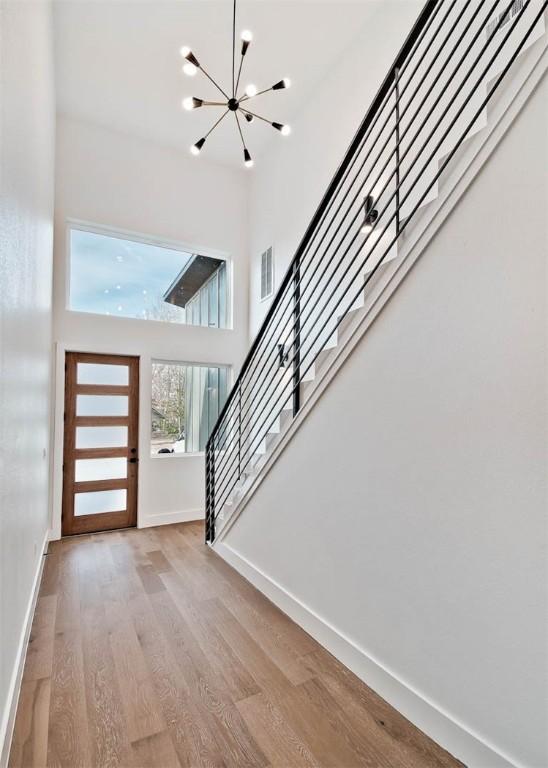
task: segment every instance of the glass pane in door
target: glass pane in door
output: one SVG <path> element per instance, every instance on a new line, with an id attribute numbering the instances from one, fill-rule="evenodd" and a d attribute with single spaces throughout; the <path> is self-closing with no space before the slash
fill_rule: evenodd
<path id="1" fill-rule="evenodd" d="M 88 363 L 77 363 L 77 384 L 84 384 L 107 385 L 127 386 L 129 382 L 129 370 L 127 365 L 119 365 Z"/>
<path id="2" fill-rule="evenodd" d="M 122 511 L 126 509 L 127 499 L 127 493 L 126 489 L 116 489 L 116 490 L 76 493 L 74 499 L 74 515 L 77 516 Z"/>
<path id="3" fill-rule="evenodd" d="M 115 458 L 79 459 L 75 460 L 75 482 L 81 482 L 127 478 L 127 458 L 123 457 L 117 457 Z"/>
<path id="4" fill-rule="evenodd" d="M 128 428 L 125 426 L 101 426 L 97 427 L 76 427 L 76 449 L 82 449 L 121 447 L 127 447 L 128 443 Z"/>
<path id="5" fill-rule="evenodd" d="M 76 398 L 76 416 L 128 416 L 128 397 L 123 395 L 84 395 L 78 394 Z"/>

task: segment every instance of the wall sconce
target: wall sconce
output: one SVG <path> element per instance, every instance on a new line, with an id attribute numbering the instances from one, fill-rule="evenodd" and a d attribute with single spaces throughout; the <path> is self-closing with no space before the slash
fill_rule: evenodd
<path id="1" fill-rule="evenodd" d="M 371 231 L 378 217 L 378 211 L 373 208 L 375 201 L 373 195 L 368 195 L 364 201 L 364 220 L 360 231 L 364 234 L 369 234 Z"/>
<path id="2" fill-rule="evenodd" d="M 289 349 L 287 352 L 285 349 L 285 345 L 280 343 L 278 345 L 279 364 L 278 368 L 285 368 L 289 357 Z"/>

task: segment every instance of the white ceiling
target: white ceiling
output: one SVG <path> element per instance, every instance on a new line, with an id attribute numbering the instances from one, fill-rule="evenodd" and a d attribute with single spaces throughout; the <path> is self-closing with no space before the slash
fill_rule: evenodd
<path id="1" fill-rule="evenodd" d="M 58 112 L 176 147 L 188 153 L 189 146 L 204 134 L 221 113 L 220 108 L 204 108 L 188 113 L 181 108 L 182 97 L 193 95 L 216 101 L 219 94 L 200 72 L 193 79 L 182 74 L 181 44 L 189 45 L 214 78 L 227 90 L 231 79 L 232 0 L 56 0 L 54 8 Z M 366 22 L 375 0 L 242 0 L 238 3 L 237 36 L 244 27 L 253 30 L 254 38 L 245 60 L 242 83 L 254 82 L 258 87 L 267 87 L 286 75 L 292 79 L 292 89 L 266 94 L 256 99 L 254 109 L 269 118 L 288 124 L 316 93 L 321 79 L 336 63 Z M 233 115 L 228 115 L 207 142 L 207 160 L 242 168 L 241 145 Z M 272 141 L 288 141 L 267 125 L 257 122 L 245 126 L 246 141 L 253 156 L 259 157 Z"/>

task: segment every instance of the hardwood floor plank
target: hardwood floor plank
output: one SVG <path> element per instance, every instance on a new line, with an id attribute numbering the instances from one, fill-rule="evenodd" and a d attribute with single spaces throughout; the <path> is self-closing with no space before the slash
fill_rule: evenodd
<path id="1" fill-rule="evenodd" d="M 293 648 L 297 656 L 303 655 L 321 650 L 321 646 L 307 633 L 295 623 L 265 596 L 239 574 L 227 563 L 207 548 L 203 554 L 211 566 L 229 585 L 229 589 L 222 594 L 229 595 L 232 605 L 238 601 L 249 610 L 253 610 L 278 633 L 285 638 L 285 642 Z"/>
<path id="2" fill-rule="evenodd" d="M 57 597 L 57 605 L 55 627 L 55 632 L 69 632 L 80 628 L 80 602 L 78 568 L 78 550 L 73 547 L 66 547 L 59 558 L 59 566 Z"/>
<path id="3" fill-rule="evenodd" d="M 162 579 L 186 622 L 190 625 L 197 640 L 206 653 L 210 662 L 218 675 L 222 675 L 232 701 L 236 702 L 260 692 L 260 688 L 247 669 L 225 641 L 220 633 L 205 620 L 200 605 L 193 602 L 190 598 L 179 576 L 174 573 L 163 573 Z"/>
<path id="4" fill-rule="evenodd" d="M 9 768 L 44 768 L 47 764 L 48 728 L 51 682 L 49 678 L 31 679 L 23 682 L 21 688 L 9 762 Z"/>
<path id="5" fill-rule="evenodd" d="M 110 532 L 99 534 L 93 534 L 91 538 L 95 554 L 95 570 L 94 574 L 95 578 L 101 585 L 111 583 L 116 580 L 117 572 L 112 556 L 109 538 Z"/>
<path id="6" fill-rule="evenodd" d="M 186 548 L 179 556 L 170 555 L 169 557 L 174 569 L 185 582 L 188 590 L 196 601 L 203 601 L 215 598 L 222 594 L 230 587 L 221 580 L 216 578 L 208 569 L 206 564 L 202 564 L 200 556 L 196 557 L 196 553 L 190 548 Z M 174 548 L 177 546 L 175 541 L 170 546 Z"/>
<path id="7" fill-rule="evenodd" d="M 10 768 L 300 768 L 462 768 L 461 764 L 423 734 L 356 677 L 203 543 L 203 522 L 140 530 L 133 529 L 68 538 L 50 545 L 33 622 L 9 762 Z"/>
<path id="8" fill-rule="evenodd" d="M 83 668 L 82 639 L 80 631 L 73 630 L 55 633 L 49 716 L 47 766 L 65 768 L 69 766 L 76 768 L 88 768 L 91 764 L 88 731 L 86 701 L 86 688 Z"/>
<path id="9" fill-rule="evenodd" d="M 39 591 L 39 596 L 43 597 L 57 594 L 59 577 L 59 549 L 54 546 L 58 542 L 50 542 L 48 546 L 48 551 L 44 558 L 45 559 Z"/>
<path id="10" fill-rule="evenodd" d="M 310 680 L 295 687 L 284 696 L 278 703 L 283 716 L 291 725 L 295 732 L 307 745 L 319 763 L 326 768 L 332 768 L 337 765 L 346 768 L 362 768 L 370 763 L 364 763 L 361 757 L 348 743 L 345 737 L 332 723 L 329 715 L 311 693 L 308 687 Z"/>
<path id="11" fill-rule="evenodd" d="M 203 717 L 223 753 L 227 766 L 247 766 L 251 768 L 266 768 L 267 762 L 258 746 L 252 738 L 240 714 L 232 701 L 222 678 L 216 674 L 189 627 L 178 610 L 168 592 L 151 596 L 157 618 L 171 647 L 189 687 L 192 696 L 199 707 Z"/>
<path id="12" fill-rule="evenodd" d="M 110 631 L 110 644 L 112 651 L 118 684 L 120 691 L 125 717 L 126 728 L 130 742 L 135 742 L 165 730 L 166 725 L 161 713 L 160 707 L 146 663 L 133 624 L 129 619 L 118 622 L 116 627 Z"/>
<path id="13" fill-rule="evenodd" d="M 26 681 L 37 680 L 50 677 L 52 669 L 55 625 L 57 605 L 57 595 L 46 595 L 38 598 L 26 655 L 24 675 Z"/>
<path id="14" fill-rule="evenodd" d="M 273 768 L 318 768 L 319 764 L 307 747 L 299 738 L 284 719 L 277 707 L 273 705 L 265 694 L 260 693 L 247 699 L 238 702 L 237 706 L 247 724 L 250 731 L 261 747 Z"/>
<path id="15" fill-rule="evenodd" d="M 361 728 L 374 731 L 375 737 L 384 747 L 389 754 L 396 747 L 401 754 L 398 760 L 401 765 L 421 766 L 426 765 L 435 768 L 463 765 L 428 737 L 345 667 L 329 653 L 323 650 L 303 658 L 303 662 L 320 678 L 335 700 L 338 707 L 344 706 L 346 712 L 359 721 Z M 386 738 L 392 743 L 387 745 Z"/>
<path id="16" fill-rule="evenodd" d="M 268 692 L 270 698 L 275 701 L 286 694 L 293 687 L 291 683 L 277 666 L 253 639 L 219 599 L 205 601 L 202 605 L 202 609 L 209 624 L 213 629 L 217 628 L 232 650 L 249 671 L 261 690 Z"/>
<path id="17" fill-rule="evenodd" d="M 82 643 L 83 647 L 84 676 L 86 696 L 89 740 L 92 766 L 126 766 L 130 759 L 131 750 L 128 735 L 128 728 L 124 716 L 122 700 L 115 673 L 115 668 L 107 632 L 103 606 L 99 605 L 85 610 L 82 617 L 83 633 Z"/>
<path id="18" fill-rule="evenodd" d="M 131 612 L 138 638 L 148 665 L 168 730 L 182 768 L 227 768 L 217 744 L 203 721 L 199 708 L 194 700 L 184 677 L 159 626 L 148 597 L 143 595 L 131 601 Z"/>
<path id="19" fill-rule="evenodd" d="M 133 757 L 133 768 L 182 768 L 180 763 L 172 741 L 167 730 L 162 732 L 148 736 L 132 743 Z"/>
<path id="20" fill-rule="evenodd" d="M 249 634 L 280 669 L 293 684 L 298 684 L 309 679 L 313 674 L 307 666 L 303 664 L 297 651 L 287 643 L 283 634 L 277 631 L 277 627 L 265 620 L 261 613 L 248 601 L 232 594 L 223 595 L 222 600 L 232 614 L 246 630 Z"/>
<path id="21" fill-rule="evenodd" d="M 160 574 L 168 572 L 173 570 L 172 565 L 161 550 L 154 550 L 152 551 L 147 551 L 147 556 L 156 573 Z"/>
<path id="22" fill-rule="evenodd" d="M 158 574 L 155 570 L 152 565 L 139 565 L 136 569 L 143 583 L 145 590 L 148 594 L 153 594 L 157 592 L 165 591 L 165 587 Z"/>
<path id="23" fill-rule="evenodd" d="M 330 725 L 344 741 L 349 748 L 356 755 L 357 765 L 373 768 L 391 768 L 394 764 L 404 768 L 410 768 L 411 764 L 399 749 L 397 744 L 391 743 L 382 729 L 378 732 L 377 728 L 368 728 L 368 718 L 361 713 L 357 715 L 346 705 L 343 709 L 333 697 L 320 678 L 312 678 L 301 686 L 302 690 L 306 693 L 315 706 L 320 707 Z"/>

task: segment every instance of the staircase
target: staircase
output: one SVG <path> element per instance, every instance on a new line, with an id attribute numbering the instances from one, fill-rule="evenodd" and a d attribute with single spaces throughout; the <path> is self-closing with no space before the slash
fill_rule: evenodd
<path id="1" fill-rule="evenodd" d="M 534 0 L 428 0 L 378 92 L 316 212 L 300 244 L 209 439 L 206 450 L 206 541 L 211 544 L 227 529 L 340 366 L 360 334 L 364 332 L 417 257 L 435 221 L 448 213 L 448 203 L 468 168 L 472 167 L 532 74 L 541 66 L 546 54 L 545 17 L 548 1 Z"/>

